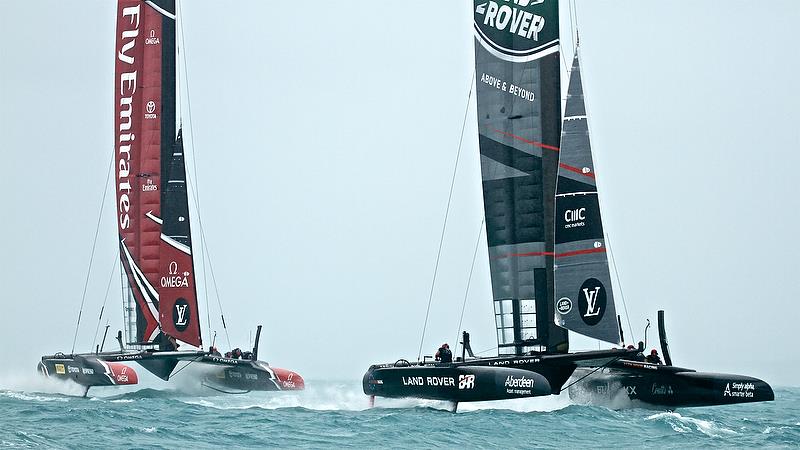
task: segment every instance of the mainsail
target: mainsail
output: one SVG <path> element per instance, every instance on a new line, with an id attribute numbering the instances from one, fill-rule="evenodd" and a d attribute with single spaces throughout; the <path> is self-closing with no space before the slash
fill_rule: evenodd
<path id="1" fill-rule="evenodd" d="M 556 219 L 555 228 L 555 290 L 557 323 L 570 330 L 598 339 L 617 344 L 621 342 L 614 302 L 594 170 L 578 55 L 576 50 L 571 70 L 561 138 L 555 206 Z"/>
<path id="2" fill-rule="evenodd" d="M 494 305 L 499 350 L 500 354 L 521 354 L 529 351 L 568 352 L 567 331 L 554 323 L 553 278 L 554 251 L 553 216 L 561 121 L 558 0 L 483 1 L 475 0 L 474 12 L 478 122 L 484 202 Z"/>
<path id="3" fill-rule="evenodd" d="M 200 333 L 191 245 L 182 140 L 176 126 L 176 59 L 175 0 L 118 0 L 115 78 L 116 189 L 120 254 L 128 287 L 128 294 L 125 304 L 127 343 L 137 345 L 163 344 L 165 334 L 195 346 L 202 345 Z"/>

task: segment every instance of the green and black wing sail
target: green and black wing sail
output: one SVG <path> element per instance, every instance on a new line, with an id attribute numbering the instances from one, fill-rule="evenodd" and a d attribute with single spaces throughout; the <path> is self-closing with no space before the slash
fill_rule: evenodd
<path id="1" fill-rule="evenodd" d="M 517 0 L 510 1 L 474 1 L 474 12 L 477 106 L 483 190 L 495 316 L 500 354 L 521 354 L 531 351 L 568 352 L 567 331 L 554 324 L 553 276 L 554 250 L 553 216 L 561 121 L 558 2 L 554 0 Z"/>
<path id="2" fill-rule="evenodd" d="M 559 156 L 557 187 L 555 203 L 555 281 L 556 319 L 558 324 L 572 331 L 594 338 L 616 344 L 621 343 L 615 308 L 600 209 L 582 85 L 579 58 L 576 50 L 571 71 L 563 123 Z"/>

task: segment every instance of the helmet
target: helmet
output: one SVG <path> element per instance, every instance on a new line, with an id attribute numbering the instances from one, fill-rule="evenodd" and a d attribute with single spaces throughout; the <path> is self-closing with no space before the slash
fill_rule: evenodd
<path id="1" fill-rule="evenodd" d="M 448 348 L 449 350 L 449 345 L 446 343 L 444 343 L 443 346 L 443 348 Z"/>
<path id="2" fill-rule="evenodd" d="M 630 343 L 627 347 L 628 350 L 632 350 L 636 348 L 631 344 Z"/>
<path id="3" fill-rule="evenodd" d="M 651 355 L 657 355 L 658 353 L 656 349 L 652 349 L 651 351 Z"/>

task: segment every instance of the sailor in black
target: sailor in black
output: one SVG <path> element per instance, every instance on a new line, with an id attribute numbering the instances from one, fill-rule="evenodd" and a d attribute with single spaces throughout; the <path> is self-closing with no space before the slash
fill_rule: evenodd
<path id="1" fill-rule="evenodd" d="M 444 343 L 437 351 L 435 355 L 435 360 L 440 362 L 447 363 L 452 363 L 452 354 L 447 343 Z"/>
<path id="2" fill-rule="evenodd" d="M 645 359 L 646 362 L 654 364 L 662 364 L 662 362 L 660 358 L 656 349 L 652 349 L 651 352 Z"/>

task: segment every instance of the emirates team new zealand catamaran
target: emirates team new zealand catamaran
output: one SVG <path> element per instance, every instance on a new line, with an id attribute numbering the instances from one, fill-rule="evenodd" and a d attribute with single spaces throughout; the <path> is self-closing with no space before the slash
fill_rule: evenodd
<path id="1" fill-rule="evenodd" d="M 38 367 L 40 372 L 51 377 L 72 380 L 85 387 L 136 384 L 139 376 L 128 363 L 135 362 L 162 379 L 168 380 L 180 361 L 192 362 L 204 368 L 203 383 L 222 392 L 258 390 L 295 390 L 304 388 L 303 378 L 289 370 L 271 367 L 266 362 L 257 360 L 259 327 L 252 352 L 224 357 L 217 352 L 203 352 L 197 297 L 182 130 L 177 122 L 176 111 L 180 106 L 177 97 L 177 57 L 176 12 L 174 0 L 119 0 L 116 19 L 117 27 L 115 69 L 115 157 L 117 220 L 119 236 L 119 251 L 127 293 L 123 304 L 126 334 L 118 333 L 119 351 L 76 354 L 59 353 L 42 357 Z M 195 350 L 178 350 L 191 345 Z"/>
<path id="2" fill-rule="evenodd" d="M 616 345 L 622 345 L 622 333 L 615 307 L 595 179 L 577 52 L 573 63 L 563 121 L 561 111 L 559 20 L 557 0 L 530 0 L 496 1 L 474 0 L 474 21 L 478 124 L 486 228 L 499 356 L 478 359 L 472 354 L 468 335 L 465 331 L 462 356 L 453 362 L 402 361 L 371 366 L 363 378 L 363 390 L 368 396 L 411 397 L 452 401 L 455 409 L 458 402 L 509 399 L 558 394 L 573 373 L 581 375 L 573 384 L 590 390 L 603 384 L 606 395 L 611 388 L 622 389 L 643 401 L 671 407 L 773 400 L 772 390 L 764 381 L 743 376 L 698 373 L 692 370 L 634 361 L 643 348 L 569 353 L 568 330 Z"/>

